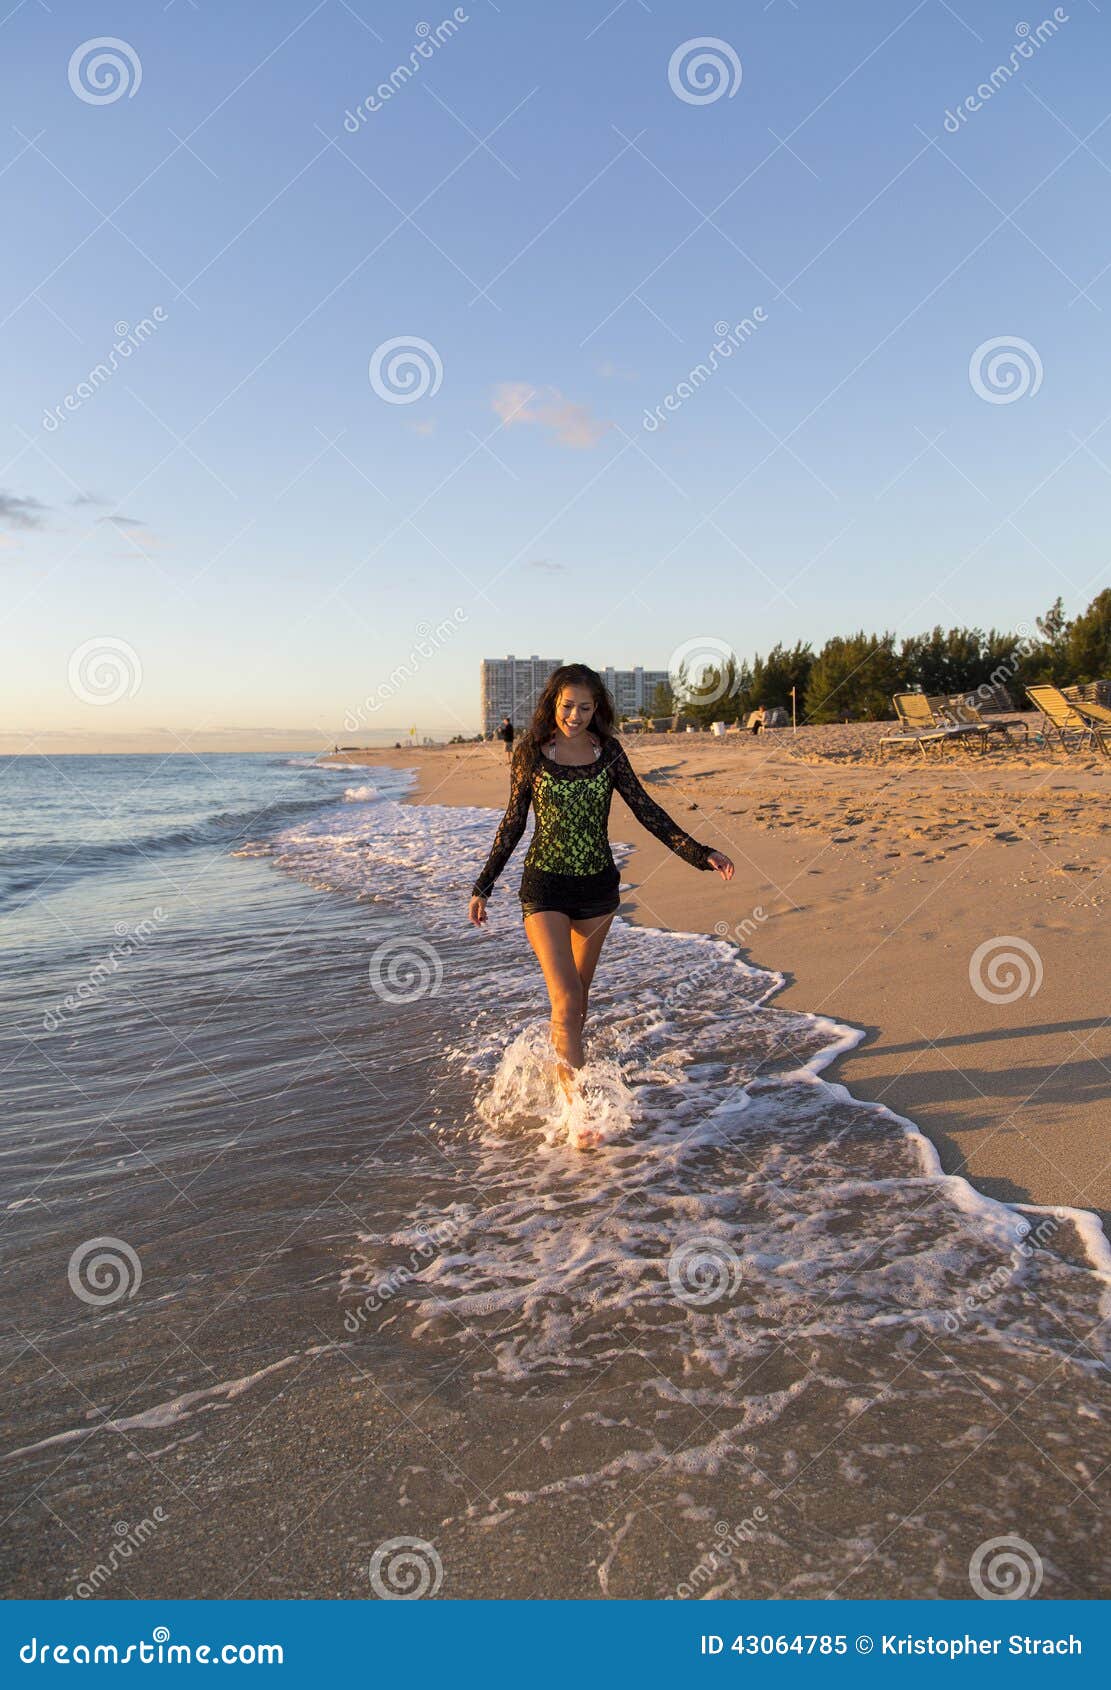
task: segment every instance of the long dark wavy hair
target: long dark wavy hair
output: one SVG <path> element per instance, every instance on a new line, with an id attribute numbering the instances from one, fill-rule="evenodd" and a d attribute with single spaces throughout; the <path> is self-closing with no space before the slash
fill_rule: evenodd
<path id="1" fill-rule="evenodd" d="M 616 734 L 614 703 L 608 689 L 599 674 L 587 665 L 574 663 L 558 667 L 549 678 L 538 700 L 527 734 L 536 748 L 543 748 L 556 734 L 556 708 L 561 691 L 568 684 L 590 688 L 594 703 L 594 712 L 588 727 L 604 744 Z"/>

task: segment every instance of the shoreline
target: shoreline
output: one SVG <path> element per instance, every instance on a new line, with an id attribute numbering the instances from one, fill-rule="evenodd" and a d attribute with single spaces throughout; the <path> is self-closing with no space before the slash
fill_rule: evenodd
<path id="1" fill-rule="evenodd" d="M 954 746 L 930 758 L 876 760 L 877 723 L 759 736 L 631 735 L 624 741 L 640 779 L 669 813 L 695 836 L 732 856 L 733 882 L 693 870 L 642 829 L 616 797 L 610 812 L 610 837 L 635 846 L 623 867 L 622 916 L 636 924 L 733 938 L 747 961 L 785 976 L 776 1004 L 863 1028 L 863 1040 L 836 1058 L 827 1076 L 912 1122 L 935 1147 L 945 1172 L 965 1175 L 983 1193 L 1004 1202 L 1093 1210 L 1111 1237 L 1111 1173 L 1103 1129 L 1111 1068 L 1111 1031 L 1099 1009 L 1111 864 L 1111 762 L 1013 745 L 979 755 Z M 405 802 L 505 808 L 508 763 L 500 742 L 326 754 L 323 765 L 411 767 L 418 780 Z M 489 901 L 492 922 L 520 919 L 515 897 L 521 858 L 515 854 Z"/>

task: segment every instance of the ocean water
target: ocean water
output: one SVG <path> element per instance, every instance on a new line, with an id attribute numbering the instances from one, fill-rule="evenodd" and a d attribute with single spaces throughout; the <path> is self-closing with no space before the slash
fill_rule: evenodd
<path id="1" fill-rule="evenodd" d="M 376 1546 L 414 1536 L 452 1596 L 923 1596 L 1108 1594 L 1099 1482 L 1111 1456 L 1107 1362 L 1111 1253 L 1093 1215 L 999 1204 L 947 1175 L 915 1126 L 823 1077 L 858 1031 L 774 1005 L 781 980 L 717 937 L 613 923 L 591 993 L 584 1098 L 569 1112 L 551 1077 L 543 985 L 516 908 L 517 856 L 494 896 L 486 930 L 466 924 L 467 895 L 498 818 L 495 811 L 408 803 L 409 771 L 319 768 L 303 757 L 23 759 L 7 766 L 0 885 L 3 985 L 5 1364 L 11 1410 L 2 1463 L 11 1594 L 82 1595 L 119 1525 L 168 1514 L 133 1561 L 93 1594 L 348 1595 L 364 1592 Z M 598 1150 L 575 1148 L 584 1121 L 602 1130 Z"/>

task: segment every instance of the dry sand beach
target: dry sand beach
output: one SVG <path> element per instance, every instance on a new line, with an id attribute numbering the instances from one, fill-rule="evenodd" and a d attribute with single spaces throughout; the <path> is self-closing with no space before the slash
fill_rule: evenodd
<path id="1" fill-rule="evenodd" d="M 820 1013 L 869 1029 L 869 1038 L 831 1071 L 856 1094 L 910 1117 L 936 1145 L 946 1172 L 960 1173 L 996 1199 L 1094 1209 L 1107 1227 L 1111 1203 L 1111 1149 L 1106 1132 L 1111 1040 L 1107 1006 L 1107 912 L 1111 883 L 1111 761 L 1091 752 L 1066 754 L 1011 735 L 983 755 L 955 744 L 927 757 L 906 750 L 879 756 L 880 723 L 749 734 L 628 736 L 626 744 L 641 780 L 686 829 L 732 856 L 738 870 L 731 885 L 692 871 L 639 826 L 615 797 L 610 837 L 634 844 L 620 913 L 639 924 L 735 937 L 748 961 L 789 975 L 779 1006 Z M 410 803 L 504 807 L 507 763 L 501 743 L 343 753 L 324 762 L 413 767 L 420 775 Z M 520 921 L 516 897 L 523 842 L 490 900 L 492 922 Z M 1015 965 L 1005 961 L 1012 936 L 1025 942 Z"/>

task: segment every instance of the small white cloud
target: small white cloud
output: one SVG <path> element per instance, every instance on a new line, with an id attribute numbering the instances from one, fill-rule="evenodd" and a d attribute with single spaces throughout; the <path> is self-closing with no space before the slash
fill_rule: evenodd
<path id="1" fill-rule="evenodd" d="M 552 433 L 560 444 L 577 449 L 587 449 L 596 445 L 613 424 L 592 415 L 588 406 L 574 402 L 552 387 L 537 389 L 524 382 L 502 382 L 495 389 L 491 405 L 506 427 L 527 423 L 538 424 Z"/>

